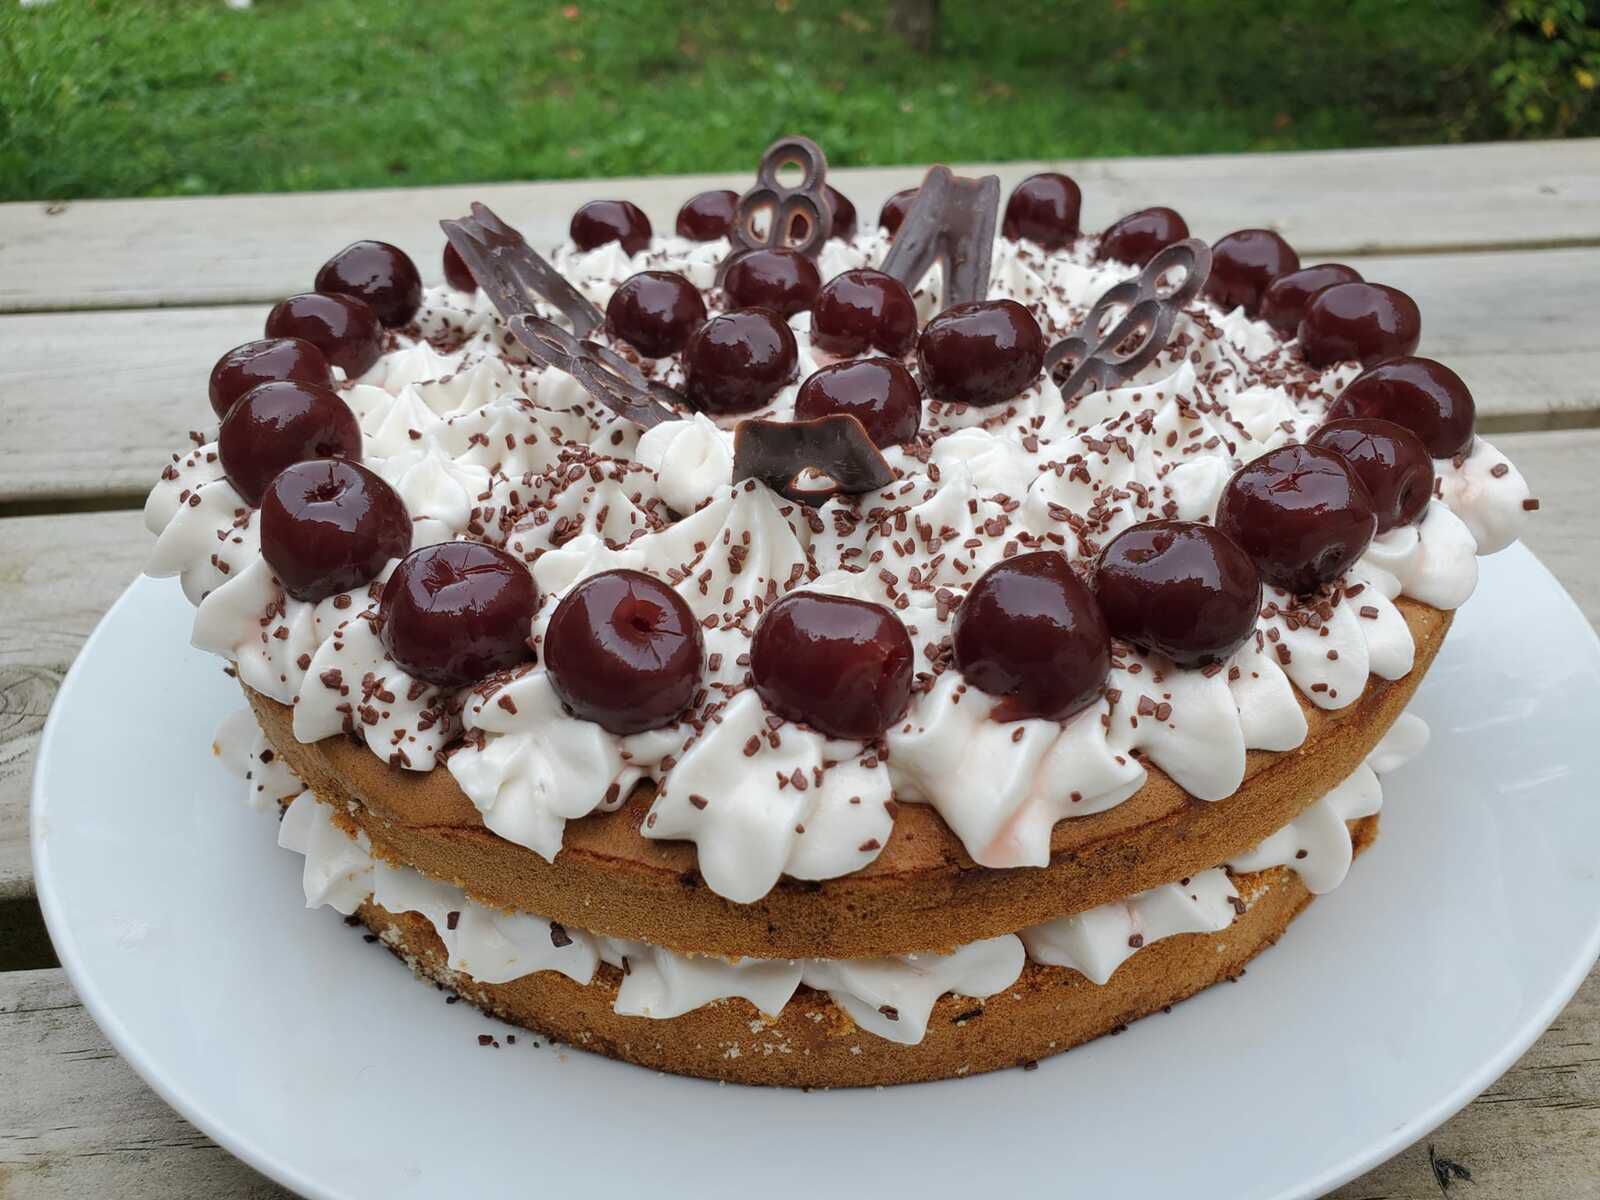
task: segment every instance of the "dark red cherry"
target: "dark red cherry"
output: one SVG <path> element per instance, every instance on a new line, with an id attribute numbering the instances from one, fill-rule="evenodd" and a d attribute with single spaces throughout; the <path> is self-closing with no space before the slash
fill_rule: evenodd
<path id="1" fill-rule="evenodd" d="M 483 543 L 459 541 L 436 544 L 414 550 L 397 566 L 384 587 L 379 609 L 379 636 L 391 660 L 411 677 L 445 687 L 464 686 L 498 671 L 532 660 L 531 625 L 539 591 L 526 565 L 508 553 Z"/>
<path id="2" fill-rule="evenodd" d="M 770 401 L 795 375 L 798 359 L 797 344 L 790 328 L 775 312 L 754 307 L 721 314 L 704 323 L 691 338 L 685 352 L 686 390 L 689 401 L 704 411 L 715 413 L 739 413 L 759 408 Z"/>
<path id="3" fill-rule="evenodd" d="M 795 404 L 795 419 L 810 420 L 837 414 L 855 415 L 874 443 L 880 447 L 902 444 L 915 438 L 921 422 L 921 397 L 911 373 L 898 361 L 877 357 L 833 364 L 812 373 L 801 386 Z"/>
<path id="4" fill-rule="evenodd" d="M 1004 402 L 1032 385 L 1042 369 L 1045 347 L 1043 334 L 1030 311 L 1011 299 L 957 304 L 931 319 L 918 340 L 918 360 L 924 387 L 931 398 L 982 406 Z"/>
<path id="5" fill-rule="evenodd" d="M 897 232 L 916 199 L 919 189 L 914 187 L 896 192 L 885 201 L 880 210 L 878 225 L 892 235 Z"/>
<path id="6" fill-rule="evenodd" d="M 390 560 L 405 555 L 411 543 L 412 523 L 403 501 L 387 482 L 367 468 L 346 459 L 333 458 L 293 464 L 274 478 L 262 496 L 259 514 L 262 556 L 291 597 L 312 602 L 361 586 L 376 577 Z"/>
<path id="7" fill-rule="evenodd" d="M 1259 305 L 1259 318 L 1271 325 L 1284 340 L 1297 336 L 1299 325 L 1313 296 L 1322 289 L 1336 284 L 1362 281 L 1361 275 L 1353 268 L 1337 263 L 1327 263 L 1304 268 L 1277 277 L 1264 289 Z"/>
<path id="8" fill-rule="evenodd" d="M 723 287 L 732 306 L 740 308 L 768 308 L 787 318 L 810 307 L 821 285 L 817 267 L 811 259 L 793 250 L 781 248 L 755 250 L 739 255 L 724 275 Z"/>
<path id="9" fill-rule="evenodd" d="M 1110 669 L 1110 635 L 1100 607 L 1063 556 L 1054 550 L 1015 555 L 991 568 L 974 584 L 956 614 L 952 632 L 956 666 L 970 685 L 1002 699 L 993 712 L 994 719 L 1004 721 L 1032 718 L 1064 720 L 1091 704 L 1105 683 Z"/>
<path id="10" fill-rule="evenodd" d="M 874 348 L 897 358 L 909 354 L 917 339 L 918 319 L 914 303 L 903 282 L 879 270 L 855 269 L 840 273 L 823 285 L 816 295 L 812 308 L 811 342 L 819 348 L 836 355 L 857 355 Z"/>
<path id="11" fill-rule="evenodd" d="M 597 200 L 586 203 L 572 217 L 569 229 L 571 239 L 581 251 L 592 250 L 613 241 L 620 242 L 624 251 L 631 256 L 648 247 L 652 233 L 651 225 L 645 213 L 630 201 Z"/>
<path id="12" fill-rule="evenodd" d="M 1030 176 L 1019 183 L 1010 195 L 1004 214 L 1001 232 L 1009 239 L 1028 239 L 1048 250 L 1058 249 L 1074 240 L 1078 236 L 1081 205 L 1081 190 L 1072 178 L 1059 173 L 1047 172 Z"/>
<path id="13" fill-rule="evenodd" d="M 1310 444 L 1335 451 L 1346 459 L 1370 496 L 1377 519 L 1377 532 L 1381 533 L 1421 520 L 1433 491 L 1434 467 L 1426 447 L 1414 433 L 1392 422 L 1375 418 L 1338 420 L 1324 425 L 1310 438 Z"/>
<path id="14" fill-rule="evenodd" d="M 1455 372 L 1435 360 L 1419 357 L 1401 357 L 1372 366 L 1347 385 L 1328 413 L 1329 421 L 1355 417 L 1381 418 L 1402 426 L 1417 434 L 1433 458 L 1448 458 L 1471 451 L 1475 421 L 1475 404 L 1469 389 Z"/>
<path id="15" fill-rule="evenodd" d="M 1254 317 L 1258 313 L 1263 293 L 1275 278 L 1299 270 L 1299 259 L 1293 248 L 1277 233 L 1264 229 L 1245 229 L 1228 234 L 1214 243 L 1212 270 L 1203 292 L 1226 312 L 1242 306 L 1248 316 Z"/>
<path id="16" fill-rule="evenodd" d="M 446 281 L 454 289 L 468 293 L 476 292 L 477 284 L 471 270 L 451 243 L 446 241 L 443 252 L 443 269 Z"/>
<path id="17" fill-rule="evenodd" d="M 1189 229 L 1183 217 L 1173 209 L 1166 207 L 1151 207 L 1128 214 L 1109 227 L 1102 235 L 1097 252 L 1097 259 L 1118 261 L 1140 266 L 1147 264 L 1159 251 L 1189 237 Z"/>
<path id="18" fill-rule="evenodd" d="M 219 428 L 218 451 L 227 479 L 251 506 L 257 505 L 271 480 L 291 464 L 314 459 L 341 458 L 359 461 L 362 456 L 362 435 L 355 415 L 334 390 L 327 385 L 289 381 L 266 382 L 249 391 L 233 406 Z"/>
<path id="19" fill-rule="evenodd" d="M 1354 359 L 1366 367 L 1388 358 L 1413 354 L 1421 337 L 1421 313 L 1413 299 L 1396 288 L 1363 282 L 1333 284 L 1311 298 L 1299 327 L 1300 346 L 1307 362 L 1319 368 Z"/>
<path id="20" fill-rule="evenodd" d="M 714 241 L 728 235 L 737 209 L 739 194 L 727 189 L 715 189 L 698 193 L 683 204 L 676 217 L 676 231 L 679 236 L 699 242 Z"/>
<path id="21" fill-rule="evenodd" d="M 249 342 L 228 351 L 217 361 L 210 375 L 209 392 L 211 406 L 219 417 L 225 417 L 234 403 L 247 392 L 262 383 L 279 380 L 296 380 L 314 384 L 331 385 L 333 380 L 327 359 L 320 350 L 309 342 L 296 338 L 273 338 Z"/>
<path id="22" fill-rule="evenodd" d="M 888 608 L 859 599 L 801 591 L 791 593 L 767 608 L 757 625 L 751 648 L 751 669 L 756 689 L 767 707 L 779 715 L 806 724 L 831 737 L 865 742 L 879 737 L 908 709 L 915 655 L 907 629 Z"/>
<path id="23" fill-rule="evenodd" d="M 1377 522 L 1370 497 L 1347 461 L 1331 449 L 1295 443 L 1273 450 L 1239 469 L 1224 488 L 1217 512 L 1216 527 L 1246 550 L 1265 580 L 1295 593 L 1308 593 L 1337 578 L 1365 552 L 1376 531 Z"/>
<path id="24" fill-rule="evenodd" d="M 422 282 L 417 267 L 405 252 L 391 244 L 370 239 L 351 243 L 327 261 L 317 273 L 314 286 L 318 292 L 351 296 L 368 304 L 384 326 L 392 328 L 404 326 L 415 316 L 422 300 Z"/>
<path id="25" fill-rule="evenodd" d="M 856 235 L 858 224 L 857 212 L 853 203 L 830 184 L 825 184 L 824 189 L 831 212 L 831 229 L 830 236 L 834 238 L 849 239 Z"/>
<path id="26" fill-rule="evenodd" d="M 1111 634 L 1141 647 L 1167 656 L 1182 668 L 1196 668 L 1225 660 L 1245 642 L 1254 629 L 1262 598 L 1262 582 L 1255 564 L 1235 542 L 1211 526 L 1191 522 L 1160 520 L 1136 525 L 1113 538 L 1101 552 L 1095 576 L 1095 594 Z"/>
<path id="27" fill-rule="evenodd" d="M 607 323 L 613 333 L 627 342 L 647 358 L 659 358 L 682 351 L 692 333 L 706 320 L 706 309 L 699 290 L 680 274 L 661 271 L 647 271 L 630 276 L 613 294 L 606 309 Z"/>
<path id="28" fill-rule="evenodd" d="M 298 294 L 279 302 L 268 314 L 264 330 L 269 338 L 286 337 L 300 338 L 316 346 L 330 364 L 341 368 L 349 378 L 358 377 L 376 363 L 383 350 L 383 329 L 377 315 L 370 306 L 354 297 L 311 292 Z"/>
<path id="29" fill-rule="evenodd" d="M 553 614 L 543 641 L 544 660 L 556 693 L 574 714 L 621 736 L 669 725 L 688 707 L 700 685 L 703 645 L 701 627 L 687 604 L 670 586 L 647 574 L 632 570 L 611 570 L 585 578 L 564 597 Z"/>

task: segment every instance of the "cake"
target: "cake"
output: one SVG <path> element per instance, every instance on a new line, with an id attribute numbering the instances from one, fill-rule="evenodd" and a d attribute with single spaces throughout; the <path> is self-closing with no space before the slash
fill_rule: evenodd
<path id="1" fill-rule="evenodd" d="M 176 576 L 196 609 L 193 643 L 224 658 L 247 703 L 214 736 L 255 806 L 280 813 L 279 844 L 304 856 L 304 898 L 362 923 L 417 972 L 490 1013 L 563 1042 L 657 1069 L 731 1082 L 816 1087 L 904 1083 L 1032 1064 L 1236 976 L 1375 839 L 1384 774 L 1423 749 L 1427 729 L 1405 709 L 1477 579 L 1477 558 L 1511 543 L 1534 502 L 1519 472 L 1475 431 L 1472 395 L 1448 366 L 1416 355 L 1422 316 L 1411 298 L 1339 264 L 1304 265 L 1276 232 L 1244 229 L 1204 244 L 1171 208 L 1144 209 L 1095 234 L 1079 230 L 1080 189 L 1064 174 L 1036 174 L 1011 191 L 936 166 L 862 230 L 813 143 L 790 137 L 769 148 L 751 189 L 690 197 L 666 237 L 628 200 L 587 203 L 547 260 L 487 207 L 444 222 L 443 282 L 427 286 L 409 255 L 381 241 L 349 245 L 267 317 L 265 338 L 225 353 L 209 379 L 218 426 L 172 457 L 146 504 L 154 576 Z"/>

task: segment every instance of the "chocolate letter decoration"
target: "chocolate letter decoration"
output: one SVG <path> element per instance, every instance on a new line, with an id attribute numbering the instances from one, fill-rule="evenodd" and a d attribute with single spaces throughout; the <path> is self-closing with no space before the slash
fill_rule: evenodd
<path id="1" fill-rule="evenodd" d="M 809 139 L 793 135 L 774 142 L 763 155 L 755 185 L 740 197 L 729 234 L 732 250 L 719 269 L 723 272 L 741 253 L 756 249 L 785 248 L 815 258 L 831 232 L 832 214 L 824 188 L 827 161 L 821 149 Z M 797 165 L 805 172 L 801 183 L 793 188 L 780 184 L 777 173 L 786 165 Z M 756 232 L 755 222 L 760 215 L 766 214 L 764 237 Z"/>
<path id="2" fill-rule="evenodd" d="M 571 322 L 579 338 L 586 337 L 605 322 L 603 313 L 577 290 L 552 265 L 529 246 L 521 234 L 481 203 L 473 202 L 469 217 L 439 222 L 448 240 L 465 262 L 479 284 L 505 319 L 532 312 L 533 298 L 541 299 L 562 313 Z"/>
<path id="3" fill-rule="evenodd" d="M 685 398 L 665 384 L 647 380 L 628 360 L 598 343 L 580 339 L 553 322 L 528 314 L 512 317 L 507 324 L 511 332 L 535 361 L 571 375 L 590 395 L 618 415 L 647 428 L 684 415 L 677 406 L 686 406 Z"/>
<path id="4" fill-rule="evenodd" d="M 939 165 L 929 169 L 881 267 L 884 272 L 897 278 L 913 292 L 935 262 L 941 265 L 942 286 L 941 311 L 954 305 L 986 299 L 991 275 L 991 263 L 1000 196 L 999 178 L 992 175 L 976 179 L 955 176 L 948 167 Z"/>
<path id="5" fill-rule="evenodd" d="M 807 421 L 744 420 L 736 428 L 732 480 L 736 483 L 745 479 L 757 479 L 788 499 L 815 506 L 840 493 L 857 494 L 878 490 L 895 481 L 894 473 L 857 418 L 848 414 L 838 414 Z M 807 469 L 826 477 L 830 484 L 819 487 L 798 486 Z"/>

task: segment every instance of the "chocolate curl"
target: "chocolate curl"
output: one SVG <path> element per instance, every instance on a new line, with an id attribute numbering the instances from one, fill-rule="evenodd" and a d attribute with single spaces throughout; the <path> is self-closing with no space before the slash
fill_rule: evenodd
<path id="1" fill-rule="evenodd" d="M 745 420 L 736 427 L 732 479 L 736 483 L 745 479 L 757 479 L 788 499 L 815 506 L 840 493 L 859 494 L 879 490 L 894 481 L 894 473 L 857 418 L 845 413 L 804 421 Z M 800 487 L 799 478 L 809 469 L 827 477 L 831 485 L 824 487 Z"/>
<path id="2" fill-rule="evenodd" d="M 521 234 L 481 203 L 473 202 L 468 218 L 440 221 L 444 233 L 503 317 L 507 319 L 533 311 L 534 298 L 543 300 L 567 317 L 579 337 L 586 337 L 605 322 L 603 314 L 549 263 L 529 246 Z"/>
<path id="3" fill-rule="evenodd" d="M 1211 248 L 1203 241 L 1192 238 L 1172 244 L 1156 254 L 1137 278 L 1116 284 L 1101 295 L 1076 330 L 1049 348 L 1044 359 L 1045 370 L 1051 373 L 1067 358 L 1076 364 L 1059 386 L 1063 397 L 1071 401 L 1089 382 L 1103 390 L 1126 382 L 1154 360 L 1169 342 L 1178 315 L 1200 292 L 1212 270 Z M 1164 292 L 1157 286 L 1164 275 L 1175 269 L 1184 270 L 1184 280 L 1174 289 Z M 1100 332 L 1110 310 L 1121 307 L 1128 309 L 1108 332 Z M 1142 341 L 1124 353 L 1117 352 L 1129 339 L 1142 331 Z"/>
<path id="4" fill-rule="evenodd" d="M 528 313 L 512 317 L 507 324 L 512 334 L 536 362 L 565 372 L 578 381 L 585 391 L 613 412 L 646 428 L 681 417 L 679 406 L 686 403 L 684 397 L 666 385 L 646 379 L 631 363 L 610 349 L 592 341 L 582 340 L 555 323 Z"/>
<path id="5" fill-rule="evenodd" d="M 999 177 L 991 175 L 976 179 L 955 176 L 948 167 L 940 165 L 929 169 L 882 265 L 882 270 L 900 280 L 912 291 L 937 261 L 941 265 L 942 288 L 941 309 L 987 298 L 991 272 L 991 262 L 1000 197 Z"/>
<path id="6" fill-rule="evenodd" d="M 811 139 L 791 135 L 774 142 L 764 154 L 758 171 L 756 184 L 740 197 L 729 236 L 733 248 L 718 270 L 720 275 L 740 255 L 754 249 L 786 248 L 815 259 L 831 232 L 832 212 L 825 195 L 826 157 Z M 799 186 L 791 188 L 779 183 L 778 171 L 786 165 L 798 165 L 805 174 Z M 765 236 L 755 232 L 755 219 L 762 213 L 767 214 Z"/>

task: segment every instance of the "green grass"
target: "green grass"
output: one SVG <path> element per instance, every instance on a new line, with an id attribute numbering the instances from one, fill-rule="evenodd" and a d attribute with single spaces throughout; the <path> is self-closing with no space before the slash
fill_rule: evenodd
<path id="1" fill-rule="evenodd" d="M 817 138 L 835 165 L 1326 147 L 1445 140 L 1463 135 L 1486 20 L 1484 0 L 1287 0 L 1249 5 L 1235 0 L 1015 0 L 1010 4 L 945 2 L 938 50 L 924 57 L 884 32 L 884 3 L 825 0 L 539 3 L 510 0 L 259 0 L 252 11 L 231 12 L 218 0 L 63 0 L 31 10 L 0 0 L 0 200 L 186 194 L 748 169 L 771 138 L 795 130 Z"/>

